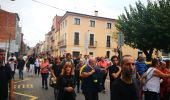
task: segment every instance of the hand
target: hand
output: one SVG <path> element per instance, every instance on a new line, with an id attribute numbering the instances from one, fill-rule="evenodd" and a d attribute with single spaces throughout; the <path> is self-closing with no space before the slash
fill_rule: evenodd
<path id="1" fill-rule="evenodd" d="M 91 74 L 95 73 L 95 72 L 94 68 L 91 72 Z"/>

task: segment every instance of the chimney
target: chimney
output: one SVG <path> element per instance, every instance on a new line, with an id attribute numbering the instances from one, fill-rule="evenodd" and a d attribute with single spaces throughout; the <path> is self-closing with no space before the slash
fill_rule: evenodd
<path id="1" fill-rule="evenodd" d="M 95 16 L 98 16 L 98 11 L 96 11 L 94 12 Z"/>

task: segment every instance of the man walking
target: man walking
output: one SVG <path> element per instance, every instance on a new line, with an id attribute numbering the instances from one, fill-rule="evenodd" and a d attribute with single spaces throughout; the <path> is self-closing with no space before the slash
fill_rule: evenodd
<path id="1" fill-rule="evenodd" d="M 89 60 L 89 64 L 85 67 L 83 68 L 81 78 L 82 76 L 82 87 L 83 93 L 85 97 L 85 100 L 98 100 L 98 94 L 100 87 L 100 82 L 101 84 L 99 73 L 100 73 L 100 69 L 96 67 L 96 62 L 95 58 L 90 58 Z"/>
<path id="2" fill-rule="evenodd" d="M 110 91 L 112 94 L 112 91 L 115 91 L 111 89 L 111 85 L 116 79 L 120 78 L 121 72 L 121 67 L 117 64 L 119 63 L 118 58 L 117 56 L 113 56 L 111 57 L 112 65 L 108 67 L 109 74 L 110 80 Z M 110 100 L 112 100 L 111 94 L 110 96 Z"/>
<path id="3" fill-rule="evenodd" d="M 131 55 L 127 55 L 123 56 L 123 57 L 121 65 L 122 70 L 121 74 L 121 78 L 117 80 L 114 81 L 111 87 L 112 90 L 115 90 L 111 92 L 112 100 L 138 100 L 137 91 L 136 87 L 132 79 L 133 73 L 134 75 L 135 69 L 134 60 Z"/>

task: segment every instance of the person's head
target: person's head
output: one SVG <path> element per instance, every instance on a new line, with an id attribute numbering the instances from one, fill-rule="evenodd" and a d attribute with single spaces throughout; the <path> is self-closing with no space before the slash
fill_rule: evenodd
<path id="1" fill-rule="evenodd" d="M 74 72 L 73 67 L 71 62 L 66 62 L 62 69 L 62 71 L 61 75 L 73 75 L 73 70 Z"/>
<path id="2" fill-rule="evenodd" d="M 152 58 L 152 62 L 151 66 L 154 67 L 158 67 L 160 63 L 159 64 L 159 60 L 154 58 L 153 60 Z"/>
<path id="3" fill-rule="evenodd" d="M 0 56 L 0 67 L 3 66 L 3 61 L 5 60 L 3 55 L 1 53 Z"/>
<path id="4" fill-rule="evenodd" d="M 96 59 L 93 57 L 92 56 L 89 60 L 89 64 L 92 68 L 93 67 L 96 65 Z"/>
<path id="5" fill-rule="evenodd" d="M 127 78 L 132 78 L 132 77 L 135 72 L 135 67 L 134 60 L 131 55 L 124 55 L 122 59 L 121 65 L 122 71 L 122 75 Z"/>
<path id="6" fill-rule="evenodd" d="M 48 62 L 48 60 L 45 56 L 44 61 L 44 62 Z"/>
<path id="7" fill-rule="evenodd" d="M 141 62 L 145 60 L 145 58 L 143 54 L 139 54 L 138 60 Z"/>
<path id="8" fill-rule="evenodd" d="M 60 62 L 60 58 L 59 57 L 55 57 L 54 59 L 54 63 L 57 64 L 61 63 Z"/>
<path id="9" fill-rule="evenodd" d="M 113 65 L 117 66 L 119 61 L 118 62 L 118 57 L 116 55 L 111 57 L 111 62 L 112 60 Z"/>
<path id="10" fill-rule="evenodd" d="M 102 56 L 100 59 L 100 61 L 104 61 L 106 59 Z"/>
<path id="11" fill-rule="evenodd" d="M 66 56 L 67 59 L 71 59 L 71 54 L 69 53 L 67 53 Z"/>
<path id="12" fill-rule="evenodd" d="M 80 65 L 83 65 L 84 63 L 83 59 L 80 59 L 79 62 Z"/>
<path id="13" fill-rule="evenodd" d="M 163 60 L 160 64 L 160 66 L 162 69 L 166 68 L 166 62 L 164 61 Z"/>

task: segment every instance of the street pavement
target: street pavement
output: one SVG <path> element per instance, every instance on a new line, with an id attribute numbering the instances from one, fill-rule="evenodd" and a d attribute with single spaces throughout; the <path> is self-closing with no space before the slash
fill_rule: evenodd
<path id="1" fill-rule="evenodd" d="M 46 90 L 45 89 L 41 87 L 41 75 L 37 76 L 39 75 L 35 75 L 32 77 L 28 77 L 28 74 L 25 70 L 24 73 L 24 80 L 19 80 L 18 75 L 18 71 L 16 71 L 14 83 L 14 89 L 15 93 L 14 91 L 16 98 L 16 100 L 54 100 L 53 88 L 49 86 L 49 88 L 50 89 Z M 106 93 L 101 92 L 100 94 L 99 92 L 99 100 L 110 100 L 109 82 L 109 81 L 107 78 L 105 85 L 106 87 Z M 81 92 L 79 93 L 75 93 L 77 94 L 76 99 L 77 100 L 85 100 L 84 96 Z"/>

